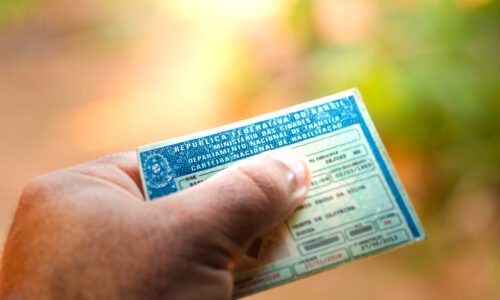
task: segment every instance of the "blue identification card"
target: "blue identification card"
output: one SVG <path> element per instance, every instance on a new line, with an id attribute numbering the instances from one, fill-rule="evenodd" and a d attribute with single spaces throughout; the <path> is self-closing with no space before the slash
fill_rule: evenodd
<path id="1" fill-rule="evenodd" d="M 306 157 L 311 167 L 312 175 L 311 188 L 303 203 L 285 223 L 255 241 L 250 251 L 241 261 L 235 271 L 234 297 L 240 297 L 286 283 L 359 258 L 424 239 L 425 234 L 357 90 L 353 89 L 347 91 L 218 128 L 145 146 L 139 147 L 138 156 L 142 180 L 147 199 L 152 200 L 190 187 L 203 181 L 237 161 L 268 151 L 280 148 L 290 149 Z"/>

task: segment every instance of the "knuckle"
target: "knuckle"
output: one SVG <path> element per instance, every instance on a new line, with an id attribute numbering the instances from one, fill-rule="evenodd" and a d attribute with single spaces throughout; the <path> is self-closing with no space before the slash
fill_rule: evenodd
<path id="1" fill-rule="evenodd" d="M 117 153 L 113 153 L 102 156 L 94 160 L 95 163 L 110 164 L 114 164 L 117 162 L 125 160 L 129 158 L 133 155 L 135 155 L 131 152 L 115 152 Z"/>
<path id="2" fill-rule="evenodd" d="M 47 175 L 43 175 L 32 179 L 26 184 L 23 190 L 23 195 L 28 195 L 37 194 L 46 190 L 48 185 L 49 185 L 47 177 Z"/>
<path id="3" fill-rule="evenodd" d="M 20 198 L 20 204 L 31 204 L 34 199 L 43 199 L 47 198 L 46 195 L 50 189 L 51 183 L 51 178 L 50 180 L 51 175 L 43 175 L 35 178 L 28 182 L 23 189 Z"/>

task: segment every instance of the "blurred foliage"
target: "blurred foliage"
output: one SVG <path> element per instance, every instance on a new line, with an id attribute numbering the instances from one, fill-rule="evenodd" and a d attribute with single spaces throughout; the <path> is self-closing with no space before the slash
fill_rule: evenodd
<path id="1" fill-rule="evenodd" d="M 402 144 L 414 151 L 425 163 L 430 178 L 439 173 L 435 182 L 430 179 L 428 196 L 433 198 L 427 206 L 440 206 L 463 175 L 469 172 L 481 175 L 498 184 L 500 165 L 500 124 L 497 116 L 500 111 L 500 6 L 498 1 L 380 1 L 376 5 L 367 1 L 356 1 L 359 5 L 335 12 L 334 6 L 325 27 L 317 18 L 325 18 L 325 14 L 318 14 L 318 1 L 297 0 L 285 19 L 288 30 L 299 43 L 302 50 L 301 58 L 296 62 L 307 79 L 306 90 L 310 99 L 353 87 L 359 88 L 376 124 L 387 142 Z M 249 93 L 249 98 L 264 91 L 262 85 L 249 85 L 252 77 L 274 81 L 265 86 L 279 85 L 279 78 L 256 72 L 250 75 L 246 69 L 240 84 L 248 92 L 249 86 L 255 89 Z M 335 26 L 336 16 L 345 26 L 346 35 L 356 35 L 360 30 L 350 32 L 349 26 L 366 27 L 357 40 L 342 41 L 342 32 L 333 33 L 333 40 L 328 38 L 328 26 Z M 350 20 L 362 17 L 375 19 L 365 24 Z M 360 13 L 365 7 L 373 16 Z M 339 5 L 338 1 L 331 1 L 332 6 Z M 329 9 L 327 5 L 319 9 Z M 439 211 L 434 207 L 430 211 Z"/>
<path id="2" fill-rule="evenodd" d="M 25 18 L 28 13 L 33 10 L 33 5 L 32 1 L 26 0 L 2 0 L 0 3 L 0 26 L 7 26 L 21 19 Z"/>

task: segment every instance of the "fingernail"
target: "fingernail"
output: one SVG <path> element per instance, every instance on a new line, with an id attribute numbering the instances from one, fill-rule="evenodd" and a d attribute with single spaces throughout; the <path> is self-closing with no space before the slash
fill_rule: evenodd
<path id="1" fill-rule="evenodd" d="M 303 198 L 306 194 L 308 190 L 308 186 L 309 170 L 304 159 L 301 158 L 297 155 L 288 150 L 280 150 L 276 151 L 272 151 L 268 153 L 269 157 L 280 162 L 286 166 L 290 170 L 289 180 L 294 182 L 294 191 L 292 197 L 295 199 L 299 198 Z"/>

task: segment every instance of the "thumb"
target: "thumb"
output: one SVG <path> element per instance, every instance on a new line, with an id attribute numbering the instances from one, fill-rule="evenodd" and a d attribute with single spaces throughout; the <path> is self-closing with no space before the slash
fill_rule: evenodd
<path id="1" fill-rule="evenodd" d="M 306 194 L 310 183 L 309 169 L 305 160 L 289 151 L 273 151 L 236 163 L 208 180 L 190 189 L 173 195 L 174 201 L 179 205 L 190 207 L 191 221 L 199 222 L 198 229 L 204 232 L 198 232 L 197 236 L 210 240 L 216 243 L 226 240 L 235 245 L 234 252 L 242 252 L 259 236 L 268 230 L 284 222 L 302 201 Z M 230 253 L 236 255 L 241 253 Z"/>

